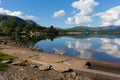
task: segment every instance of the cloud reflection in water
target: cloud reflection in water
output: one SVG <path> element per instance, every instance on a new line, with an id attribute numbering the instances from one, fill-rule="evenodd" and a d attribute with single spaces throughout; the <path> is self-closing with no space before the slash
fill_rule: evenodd
<path id="1" fill-rule="evenodd" d="M 80 53 L 81 54 L 77 57 L 81 58 L 92 59 L 93 50 L 92 49 L 92 43 L 90 42 L 85 42 L 79 39 L 78 38 L 75 42 L 69 41 L 66 42 L 67 47 L 69 48 L 73 48 L 75 51 Z"/>
<path id="2" fill-rule="evenodd" d="M 76 39 L 76 41 L 72 42 L 73 41 L 68 41 L 64 44 L 66 44 L 68 48 L 72 48 L 73 49 L 77 52 L 79 52 L 80 55 L 77 57 L 81 58 L 92 59 L 97 55 L 101 55 L 105 54 L 111 56 L 113 58 L 119 58 L 120 60 L 120 39 L 118 38 L 113 39 L 105 38 L 99 38 L 99 39 L 98 43 L 100 40 L 100 45 L 96 45 L 99 47 L 93 46 L 96 44 L 93 40 L 96 38 L 93 38 L 89 39 L 85 39 L 85 41 L 81 39 Z M 102 53 L 100 54 L 97 53 Z"/>
<path id="3" fill-rule="evenodd" d="M 111 39 L 105 38 L 101 38 L 101 45 L 99 50 L 100 52 L 104 52 L 109 55 L 116 58 L 120 58 L 120 39 L 119 38 L 117 39 Z"/>

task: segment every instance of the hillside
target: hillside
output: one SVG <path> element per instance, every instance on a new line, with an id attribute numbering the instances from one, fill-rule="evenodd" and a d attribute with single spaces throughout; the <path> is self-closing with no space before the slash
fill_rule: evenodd
<path id="1" fill-rule="evenodd" d="M 67 29 L 67 30 L 80 31 L 97 31 L 102 29 L 99 27 L 90 27 L 82 26 L 78 26 L 76 27 L 75 27 Z"/>
<path id="2" fill-rule="evenodd" d="M 114 26 L 102 27 L 92 27 L 80 26 L 75 26 L 77 27 L 69 28 L 66 30 L 73 31 L 97 31 L 110 30 L 116 30 L 120 29 L 120 26 Z"/>
<path id="3" fill-rule="evenodd" d="M 9 22 L 16 21 L 18 26 L 22 26 L 23 25 L 28 26 L 36 24 L 34 21 L 30 20 L 24 20 L 20 18 L 15 16 L 3 15 L 0 14 L 0 24 L 3 22 Z"/>
<path id="4" fill-rule="evenodd" d="M 18 34 L 16 35 L 20 34 L 21 36 L 21 34 L 28 35 L 35 35 L 39 36 L 45 34 L 43 35 L 47 34 L 50 35 L 48 34 L 57 35 L 58 33 L 58 31 L 53 27 L 55 26 L 46 27 L 39 25 L 33 21 L 31 20 L 24 20 L 18 17 L 6 15 L 0 15 L 0 32 L 1 30 L 0 34 L 11 35 Z M 37 32 L 39 33 L 36 33 Z"/>

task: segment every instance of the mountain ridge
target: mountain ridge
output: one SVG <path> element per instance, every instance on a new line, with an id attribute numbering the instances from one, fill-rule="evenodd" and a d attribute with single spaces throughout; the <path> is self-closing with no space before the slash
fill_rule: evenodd
<path id="1" fill-rule="evenodd" d="M 38 24 L 31 20 L 25 20 L 21 18 L 14 16 L 6 15 L 0 14 L 0 24 L 3 22 L 7 22 L 14 21 L 14 19 L 17 23 L 17 25 L 22 26 L 23 25 L 28 26 L 34 25 Z"/>

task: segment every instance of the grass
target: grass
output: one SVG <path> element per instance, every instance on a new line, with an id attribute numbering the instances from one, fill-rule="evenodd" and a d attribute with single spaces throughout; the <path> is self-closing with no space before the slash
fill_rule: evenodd
<path id="1" fill-rule="evenodd" d="M 8 69 L 8 65 L 0 62 L 0 71 L 7 70 Z"/>
<path id="2" fill-rule="evenodd" d="M 4 53 L 2 52 L 0 52 L 0 71 L 8 69 L 8 65 L 4 63 L 1 62 L 5 60 L 10 60 L 16 58 L 12 56 Z"/>
<path id="3" fill-rule="evenodd" d="M 0 61 L 6 60 L 10 60 L 16 58 L 12 56 L 4 53 L 2 52 L 0 52 Z"/>

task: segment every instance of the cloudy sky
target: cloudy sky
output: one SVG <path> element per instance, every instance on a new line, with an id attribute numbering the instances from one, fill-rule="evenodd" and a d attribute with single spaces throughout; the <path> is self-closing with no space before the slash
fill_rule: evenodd
<path id="1" fill-rule="evenodd" d="M 12 15 L 17 16 L 24 19 L 30 19 L 35 21 L 39 24 L 41 25 L 48 26 L 52 25 L 58 27 L 65 28 L 69 28 L 75 26 L 81 25 L 82 26 L 90 26 L 94 27 L 105 26 L 115 25 L 116 26 L 120 26 L 120 0 L 0 0 L 0 14 Z"/>

